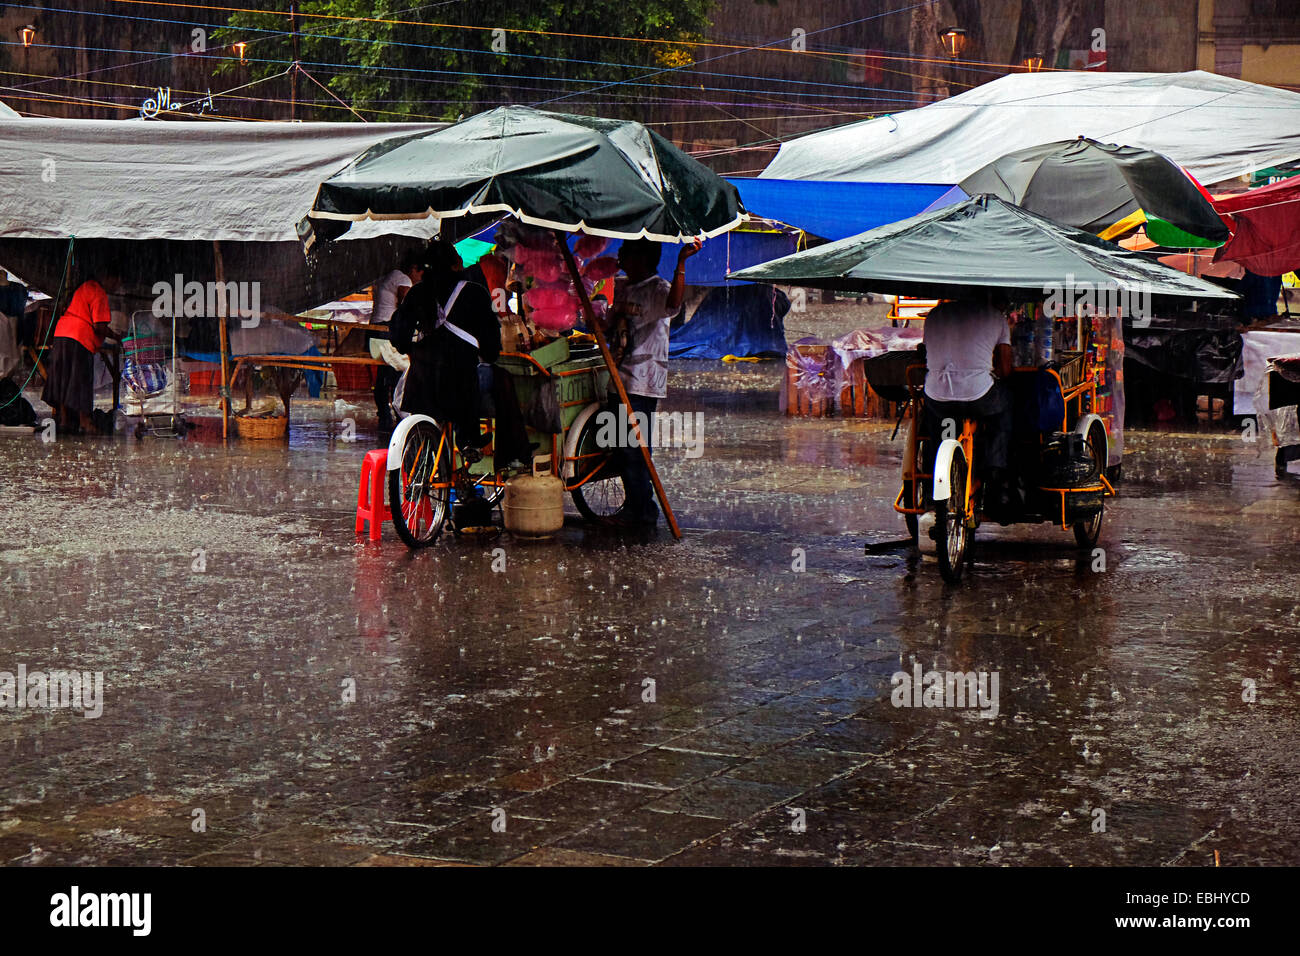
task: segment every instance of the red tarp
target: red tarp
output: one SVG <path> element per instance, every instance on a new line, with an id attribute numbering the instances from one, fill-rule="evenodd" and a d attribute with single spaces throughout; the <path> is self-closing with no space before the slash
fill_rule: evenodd
<path id="1" fill-rule="evenodd" d="M 1278 276 L 1300 268 L 1300 175 L 1280 182 L 1238 194 L 1214 198 L 1213 203 L 1218 212 L 1232 215 L 1235 231 L 1233 237 L 1218 250 L 1215 261 L 1229 260 L 1238 263 L 1259 276 Z"/>

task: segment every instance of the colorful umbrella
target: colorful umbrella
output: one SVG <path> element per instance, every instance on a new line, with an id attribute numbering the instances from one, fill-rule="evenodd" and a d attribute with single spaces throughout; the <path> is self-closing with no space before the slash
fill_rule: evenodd
<path id="1" fill-rule="evenodd" d="M 1188 173 L 1162 155 L 1145 149 L 1105 144 L 1081 136 L 1077 140 L 1057 142 L 1009 153 L 963 180 L 960 185 L 968 194 L 989 193 L 1052 220 L 1112 239 L 1145 224 L 1148 237 L 1159 245 L 1171 248 L 1198 248 L 1222 245 L 1231 232 L 1214 208 L 1207 193 Z"/>

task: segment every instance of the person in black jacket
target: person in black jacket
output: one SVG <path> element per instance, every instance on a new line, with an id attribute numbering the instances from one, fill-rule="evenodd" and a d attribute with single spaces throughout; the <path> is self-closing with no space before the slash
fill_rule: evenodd
<path id="1" fill-rule="evenodd" d="M 477 267 L 465 268 L 451 241 L 438 240 L 431 244 L 422 279 L 411 288 L 394 314 L 389 331 L 395 348 L 411 357 L 401 408 L 406 413 L 431 415 L 436 421 L 453 423 L 456 443 L 468 461 L 478 460 L 491 437 L 480 432 L 481 402 L 478 371 L 479 362 L 494 363 L 500 352 L 500 326 L 492 307 L 491 296 L 481 271 Z"/>

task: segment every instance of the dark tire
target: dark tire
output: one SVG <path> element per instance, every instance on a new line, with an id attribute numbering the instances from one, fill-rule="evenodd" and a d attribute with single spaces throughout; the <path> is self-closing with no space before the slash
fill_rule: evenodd
<path id="1" fill-rule="evenodd" d="M 407 433 L 400 452 L 400 466 L 389 472 L 389 496 L 394 526 L 400 539 L 413 550 L 426 547 L 437 541 L 449 516 L 453 458 L 450 429 L 443 429 L 430 422 L 420 421 Z"/>
<path id="2" fill-rule="evenodd" d="M 621 511 L 627 498 L 623 476 L 617 465 L 617 459 L 612 451 L 607 450 L 604 458 L 580 459 L 594 463 L 584 465 L 585 470 L 582 475 L 595 473 L 590 479 L 571 489 L 570 495 L 578 511 L 586 521 L 598 524 L 604 523 Z M 597 429 L 594 415 L 584 425 L 576 446 L 577 455 L 594 454 L 602 450 L 596 441 Z"/>
<path id="3" fill-rule="evenodd" d="M 954 456 L 950 471 L 950 496 L 946 501 L 936 502 L 936 519 L 934 533 L 941 575 L 947 582 L 955 584 L 961 581 L 973 533 L 967 522 L 969 503 L 965 500 L 966 488 L 966 463 L 963 456 L 959 454 Z"/>
<path id="4" fill-rule="evenodd" d="M 1088 519 L 1073 523 L 1073 531 L 1078 546 L 1083 549 L 1093 549 L 1099 539 L 1103 521 L 1105 507 L 1104 498 L 1095 515 Z M 1086 441 L 1091 452 L 1097 482 L 1106 470 L 1107 444 L 1105 430 L 1100 422 L 1094 422 L 1089 429 Z"/>

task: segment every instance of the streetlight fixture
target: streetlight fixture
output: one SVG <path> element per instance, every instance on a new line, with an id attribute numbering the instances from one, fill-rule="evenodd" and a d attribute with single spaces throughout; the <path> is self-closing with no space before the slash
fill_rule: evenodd
<path id="1" fill-rule="evenodd" d="M 247 64 L 246 52 L 248 43 L 241 41 L 232 45 L 237 52 L 240 64 Z"/>
<path id="2" fill-rule="evenodd" d="M 37 31 L 34 26 L 29 24 L 19 28 L 17 31 L 24 47 L 27 48 L 31 47 L 34 41 Z"/>
<path id="3" fill-rule="evenodd" d="M 1021 62 L 1022 67 L 1028 72 L 1037 72 L 1043 70 L 1044 59 L 1043 54 L 1035 53 L 1024 58 Z"/>
<path id="4" fill-rule="evenodd" d="M 941 43 L 947 55 L 953 58 L 959 58 L 966 48 L 967 38 L 965 30 L 953 27 L 946 30 L 940 37 Z"/>

